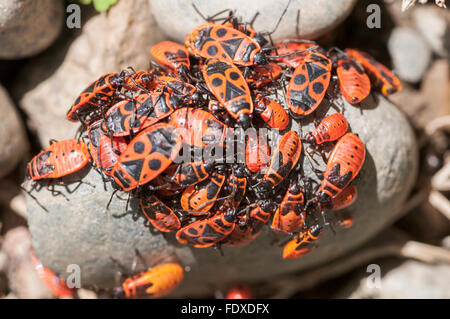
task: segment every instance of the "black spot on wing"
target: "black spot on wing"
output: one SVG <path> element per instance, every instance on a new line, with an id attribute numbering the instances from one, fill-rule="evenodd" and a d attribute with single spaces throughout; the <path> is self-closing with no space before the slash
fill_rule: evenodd
<path id="1" fill-rule="evenodd" d="M 227 31 L 225 28 L 220 28 L 220 29 L 216 31 L 216 35 L 219 37 L 222 37 L 226 35 Z"/>
<path id="2" fill-rule="evenodd" d="M 297 85 L 301 85 L 305 83 L 306 81 L 306 79 L 304 75 L 303 74 L 299 74 L 294 77 L 294 83 Z"/>
<path id="3" fill-rule="evenodd" d="M 317 94 L 321 94 L 324 90 L 324 86 L 319 82 L 317 82 L 313 84 L 313 91 Z"/>
<path id="4" fill-rule="evenodd" d="M 149 161 L 149 165 L 148 163 L 150 169 L 156 171 L 160 169 L 161 168 L 161 164 L 162 164 L 160 160 L 158 159 L 153 159 Z"/>
<path id="5" fill-rule="evenodd" d="M 198 234 L 197 230 L 193 227 L 189 227 L 187 230 L 187 234 L 188 232 L 189 234 L 194 236 L 198 235 Z"/>
<path id="6" fill-rule="evenodd" d="M 212 84 L 214 87 L 218 87 L 222 85 L 223 81 L 219 78 L 217 77 L 212 80 Z"/>
<path id="7" fill-rule="evenodd" d="M 133 146 L 134 151 L 138 154 L 142 154 L 144 152 L 145 148 L 145 144 L 143 142 L 137 141 L 139 142 L 136 142 Z"/>
<path id="8" fill-rule="evenodd" d="M 235 81 L 239 79 L 240 78 L 240 74 L 238 72 L 234 72 L 234 71 L 229 74 L 229 75 L 231 79 Z"/>
<path id="9" fill-rule="evenodd" d="M 208 55 L 213 56 L 215 56 L 217 54 L 218 50 L 217 46 L 213 45 L 212 45 L 208 47 L 207 50 Z"/>

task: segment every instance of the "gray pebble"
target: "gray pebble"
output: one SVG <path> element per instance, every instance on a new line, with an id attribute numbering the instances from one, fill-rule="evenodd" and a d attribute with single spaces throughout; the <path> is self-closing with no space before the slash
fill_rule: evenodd
<path id="1" fill-rule="evenodd" d="M 423 77 L 430 63 L 432 53 L 430 48 L 418 31 L 407 27 L 397 27 L 392 32 L 388 41 L 388 49 L 392 59 L 395 73 L 403 80 L 414 83 L 419 82 Z"/>
<path id="2" fill-rule="evenodd" d="M 415 26 L 431 47 L 435 53 L 443 57 L 449 57 L 450 37 L 449 31 L 450 11 L 432 6 L 421 6 L 414 9 L 412 17 L 414 21 Z"/>
<path id="3" fill-rule="evenodd" d="M 18 113 L 15 109 L 13 103 L 8 95 L 7 91 L 0 85 L 0 140 L 3 141 L 0 145 L 0 178 L 5 176 L 13 170 L 25 155 L 28 149 L 28 142 L 24 126 L 20 118 Z"/>

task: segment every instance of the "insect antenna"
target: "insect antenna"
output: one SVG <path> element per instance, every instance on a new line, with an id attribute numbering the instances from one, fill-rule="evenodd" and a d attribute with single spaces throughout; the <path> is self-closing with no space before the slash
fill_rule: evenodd
<path id="1" fill-rule="evenodd" d="M 38 206 L 42 208 L 42 209 L 48 213 L 50 212 L 38 201 L 38 200 L 35 196 L 31 194 L 31 191 L 35 188 L 34 185 L 30 191 L 29 191 L 26 189 L 21 185 L 20 184 L 20 188 L 29 196 L 35 201 Z"/>
<path id="2" fill-rule="evenodd" d="M 225 19 L 226 18 L 220 18 L 216 20 L 214 20 L 216 17 L 228 11 L 232 11 L 231 12 L 233 11 L 229 9 L 225 9 L 214 14 L 214 15 L 207 17 L 205 17 L 194 3 L 192 3 L 192 6 L 196 12 L 204 21 L 208 22 L 212 22 Z"/>

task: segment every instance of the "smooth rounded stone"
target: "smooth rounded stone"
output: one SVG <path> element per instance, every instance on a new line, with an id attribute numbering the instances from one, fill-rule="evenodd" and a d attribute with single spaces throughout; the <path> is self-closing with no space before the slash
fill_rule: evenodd
<path id="1" fill-rule="evenodd" d="M 0 59 L 17 59 L 29 57 L 37 54 L 49 47 L 59 35 L 62 29 L 64 16 L 64 9 L 63 2 L 51 0 L 42 0 L 38 1 L 30 0 L 4 0 L 0 2 L 0 45 L 2 49 L 0 51 Z"/>
<path id="2" fill-rule="evenodd" d="M 358 247 L 399 218 L 399 212 L 416 178 L 418 157 L 415 137 L 411 128 L 402 113 L 384 97 L 376 95 L 367 98 L 360 108 L 344 103 L 345 114 L 353 131 L 358 133 L 367 146 L 365 163 L 355 183 L 359 190 L 359 199 L 347 210 L 354 216 L 355 224 L 349 230 L 336 229 L 336 236 L 329 228 L 325 229 L 318 248 L 310 254 L 297 260 L 282 260 L 282 248 L 278 245 L 288 237 L 276 235 L 268 227 L 252 244 L 239 248 L 223 247 L 224 257 L 212 248 L 198 249 L 178 244 L 174 233 L 162 234 L 144 225 L 145 217 L 139 212 L 138 201 L 132 199 L 129 206 L 139 217 L 135 222 L 130 214 L 119 217 L 114 215 L 124 215 L 127 195 L 121 194 L 122 200 L 114 196 L 109 212 L 105 210 L 112 190 L 108 183 L 106 193 L 100 174 L 92 168 L 83 180 L 96 186 L 82 184 L 69 195 L 61 185 L 55 188 L 68 196 L 69 203 L 61 196 L 54 196 L 44 188 L 33 193 L 50 212 L 46 212 L 27 196 L 29 217 L 28 221 L 33 240 L 33 246 L 39 259 L 54 270 L 64 275 L 68 264 L 78 264 L 81 268 L 81 280 L 83 286 L 111 287 L 118 283 L 113 276 L 117 268 L 111 260 L 110 256 L 118 260 L 129 274 L 136 247 L 151 266 L 169 257 L 177 258 L 190 269 L 180 287 L 171 295 L 179 297 L 211 295 L 214 289 L 223 288 L 237 282 L 257 283 L 284 274 L 303 270 L 330 261 Z M 303 170 L 306 176 L 316 179 L 307 160 L 303 157 Z M 303 135 L 312 130 L 313 124 L 311 118 L 302 128 Z M 323 170 L 325 166 L 318 153 L 313 156 L 320 164 L 317 168 Z M 144 270 L 143 264 L 139 264 L 137 270 Z M 77 184 L 68 185 L 72 190 Z M 292 130 L 300 130 L 297 124 Z M 336 112 L 330 109 L 329 113 Z"/>
<path id="3" fill-rule="evenodd" d="M 442 57 L 449 57 L 450 37 L 449 31 L 450 17 L 450 11 L 441 9 L 433 6 L 422 6 L 415 8 L 412 15 L 415 26 L 431 47 L 435 53 Z"/>
<path id="4" fill-rule="evenodd" d="M 27 151 L 29 146 L 24 126 L 20 118 L 18 113 L 15 109 L 13 103 L 8 95 L 7 91 L 0 85 L 0 114 L 3 114 L 0 118 L 0 140 L 3 141 L 0 145 L 0 178 L 4 177 L 14 169 Z"/>
<path id="5" fill-rule="evenodd" d="M 398 27 L 393 30 L 388 41 L 388 49 L 393 61 L 394 70 L 401 79 L 408 82 L 417 83 L 422 79 L 430 63 L 432 53 L 427 43 L 418 32 L 413 29 L 406 27 Z"/>
<path id="6" fill-rule="evenodd" d="M 296 37 L 297 13 L 300 9 L 299 36 L 303 38 L 314 39 L 334 28 L 348 16 L 356 2 L 355 0 L 343 0 L 339 1 L 325 0 L 310 1 L 306 0 L 292 0 L 276 31 L 271 35 L 274 40 Z M 250 22 L 257 12 L 259 14 L 254 23 L 255 30 L 269 32 L 273 30 L 287 5 L 287 1 L 254 0 L 250 1 L 233 0 L 223 1 L 199 0 L 194 3 L 206 18 L 226 9 L 234 9 L 237 15 L 241 17 L 243 22 Z M 190 30 L 196 26 L 206 22 L 195 10 L 183 0 L 152 0 L 151 5 L 154 16 L 158 24 L 168 37 L 182 43 Z M 222 13 L 221 17 L 227 16 Z"/>
<path id="7" fill-rule="evenodd" d="M 61 43 L 44 54 L 30 61 L 21 71 L 18 76 L 19 81 L 14 85 L 13 93 L 20 105 L 29 116 L 29 126 L 37 131 L 38 136 L 43 146 L 48 145 L 49 138 L 59 140 L 72 138 L 79 123 L 68 122 L 65 117 L 67 112 L 79 94 L 92 82 L 98 79 L 101 75 L 112 72 L 119 72 L 129 66 L 133 66 L 136 70 L 148 68 L 150 59 L 150 47 L 164 38 L 157 27 L 150 12 L 148 1 L 120 1 L 105 14 L 98 14 L 89 19 L 83 26 L 80 35 L 75 38 L 67 38 L 65 43 Z"/>

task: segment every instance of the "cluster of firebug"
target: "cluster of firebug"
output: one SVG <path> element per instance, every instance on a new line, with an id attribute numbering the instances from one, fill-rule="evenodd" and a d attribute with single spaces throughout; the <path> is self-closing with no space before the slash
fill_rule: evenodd
<path id="1" fill-rule="evenodd" d="M 55 142 L 32 159 L 27 166 L 26 177 L 34 181 L 61 179 L 91 165 L 117 190 L 126 191 L 139 200 L 141 212 L 152 226 L 162 232 L 175 232 L 179 243 L 197 248 L 216 247 L 238 247 L 246 245 L 256 239 L 267 224 L 276 234 L 292 236 L 285 245 L 281 256 L 286 259 L 297 258 L 311 252 L 316 246 L 324 227 L 330 225 L 325 216 L 326 210 L 339 211 L 353 203 L 357 197 L 357 188 L 351 184 L 360 171 L 365 159 L 365 145 L 356 133 L 351 133 L 346 119 L 340 112 L 323 117 L 314 130 L 303 135 L 290 129 L 292 121 L 301 121 L 315 112 L 322 102 L 342 97 L 356 106 L 375 89 L 386 95 L 401 90 L 401 83 L 390 70 L 365 53 L 355 49 L 323 49 L 316 42 L 294 39 L 272 44 L 269 34 L 256 31 L 231 13 L 226 17 L 200 25 L 189 32 L 183 45 L 169 41 L 160 42 L 151 48 L 153 61 L 149 70 L 135 71 L 131 68 L 101 76 L 80 93 L 67 113 L 67 120 L 81 122 L 79 138 Z M 143 273 L 128 278 L 115 291 L 117 295 L 125 297 L 160 297 L 173 290 L 183 279 L 183 268 L 174 262 L 155 266 Z M 180 162 L 180 153 L 188 148 L 189 154 L 212 146 L 225 148 L 235 141 L 225 138 L 236 129 L 275 129 L 281 137 L 277 145 L 269 145 L 267 137 L 250 132 L 245 139 L 244 163 L 230 162 L 216 157 Z M 300 174 L 303 142 L 308 144 L 311 151 L 321 153 L 327 165 L 321 181 L 316 187 Z M 350 228 L 354 221 L 350 215 L 336 215 L 336 223 L 343 228 Z M 326 157 L 323 145 L 333 146 L 331 153 Z M 331 90 L 332 85 L 338 87 L 341 93 Z"/>

